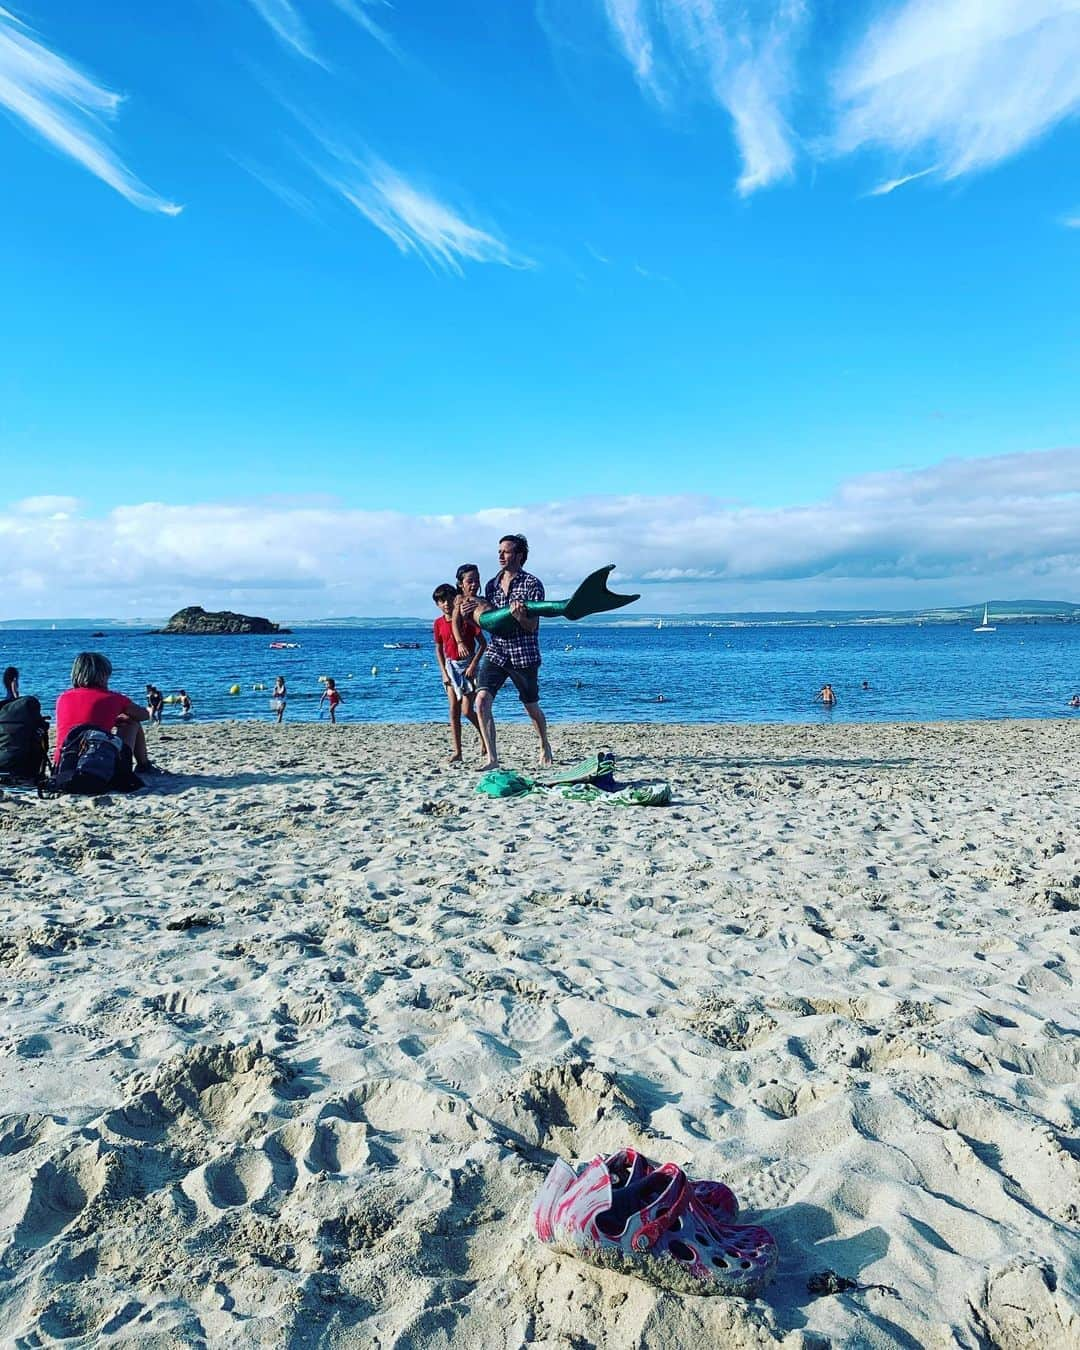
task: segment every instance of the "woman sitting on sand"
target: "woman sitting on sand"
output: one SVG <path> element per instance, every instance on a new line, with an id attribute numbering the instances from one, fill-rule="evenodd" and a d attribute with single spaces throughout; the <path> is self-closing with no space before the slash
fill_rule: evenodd
<path id="1" fill-rule="evenodd" d="M 149 710 L 126 696 L 108 689 L 108 681 L 112 672 L 111 661 L 102 653 L 82 652 L 75 658 L 71 673 L 71 688 L 58 696 L 55 713 L 56 736 L 55 761 L 59 763 L 61 750 L 68 733 L 75 726 L 90 725 L 117 736 L 132 750 L 136 770 L 140 773 L 159 772 L 148 757 L 142 723 L 150 717 Z"/>

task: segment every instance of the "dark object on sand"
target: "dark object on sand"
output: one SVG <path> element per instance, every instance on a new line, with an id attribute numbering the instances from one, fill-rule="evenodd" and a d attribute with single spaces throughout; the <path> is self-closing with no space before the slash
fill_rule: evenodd
<path id="1" fill-rule="evenodd" d="M 230 611 L 208 612 L 199 606 L 191 606 L 178 611 L 169 620 L 163 630 L 153 630 L 158 633 L 172 635 L 221 635 L 254 634 L 261 635 L 289 633 L 290 631 L 262 617 L 244 615 Z"/>
<path id="2" fill-rule="evenodd" d="M 529 614 L 544 617 L 564 617 L 570 620 L 578 620 L 587 616 L 613 610 L 632 603 L 641 597 L 637 594 L 628 596 L 613 594 L 607 587 L 607 579 L 616 564 L 610 564 L 589 575 L 569 599 L 560 601 L 525 601 L 525 607 Z M 508 606 L 478 614 L 477 622 L 485 632 L 510 638 L 519 632 L 519 627 Z"/>
<path id="3" fill-rule="evenodd" d="M 870 1283 L 865 1284 L 843 1276 L 831 1270 L 825 1270 L 809 1277 L 807 1281 L 807 1291 L 814 1296 L 831 1295 L 856 1291 L 862 1292 L 876 1290 L 895 1298 L 900 1298 L 899 1291 L 892 1286 Z"/>
<path id="4" fill-rule="evenodd" d="M 167 922 L 165 926 L 168 931 L 184 932 L 199 928 L 209 928 L 218 926 L 218 921 L 213 916 L 197 913 L 189 913 Z"/>

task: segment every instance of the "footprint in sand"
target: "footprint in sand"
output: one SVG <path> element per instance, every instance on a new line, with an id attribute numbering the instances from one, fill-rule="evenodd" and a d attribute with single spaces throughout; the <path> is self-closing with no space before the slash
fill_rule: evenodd
<path id="1" fill-rule="evenodd" d="M 504 1033 L 508 1040 L 519 1045 L 526 1045 L 535 1050 L 541 1049 L 541 1042 L 545 1053 L 554 1053 L 553 1043 L 569 1042 L 570 1032 L 566 1023 L 549 1003 L 537 1004 L 524 1001 L 514 1001 L 506 1018 Z"/>
<path id="2" fill-rule="evenodd" d="M 39 1142 L 56 1125 L 53 1117 L 37 1113 L 28 1113 L 0 1117 L 0 1157 L 9 1157 L 19 1153 Z"/>
<path id="3" fill-rule="evenodd" d="M 32 1175 L 25 1207 L 15 1229 L 15 1246 L 27 1249 L 36 1249 L 44 1246 L 73 1223 L 88 1205 L 105 1188 L 110 1172 L 108 1154 L 102 1151 L 100 1143 L 77 1149 L 58 1162 L 47 1161 Z"/>
<path id="4" fill-rule="evenodd" d="M 270 1191 L 273 1181 L 273 1166 L 264 1151 L 242 1148 L 188 1172 L 181 1183 L 181 1188 L 204 1214 L 209 1209 L 223 1210 L 248 1205 L 263 1198 Z"/>
<path id="5" fill-rule="evenodd" d="M 277 1133 L 276 1140 L 287 1156 L 303 1166 L 309 1174 L 349 1174 L 363 1171 L 376 1160 L 368 1138 L 367 1124 L 337 1114 L 337 1107 L 330 1107 L 318 1121 L 293 1122 Z"/>

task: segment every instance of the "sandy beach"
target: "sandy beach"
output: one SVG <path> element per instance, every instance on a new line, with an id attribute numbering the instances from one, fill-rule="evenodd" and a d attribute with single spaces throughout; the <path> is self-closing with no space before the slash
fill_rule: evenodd
<path id="1" fill-rule="evenodd" d="M 673 805 L 636 809 L 542 797 L 497 801 L 474 794 L 475 772 L 446 764 L 446 727 L 220 724 L 153 732 L 152 754 L 174 774 L 138 796 L 42 801 L 21 791 L 0 798 L 0 1342 L 6 1345 L 486 1347 L 986 1347 L 1080 1347 L 1080 1187 L 1079 726 L 1055 722 L 787 727 L 559 726 L 552 737 L 562 763 L 610 747 L 622 779 L 668 779 Z M 781 1246 L 778 1276 L 757 1301 L 683 1296 L 546 1251 L 528 1232 L 529 1203 L 554 1156 L 583 1159 L 629 1144 L 728 1183 Z M 535 742 L 523 726 L 500 726 L 506 764 L 531 765 Z M 877 1288 L 813 1297 L 806 1280 L 824 1269 Z"/>

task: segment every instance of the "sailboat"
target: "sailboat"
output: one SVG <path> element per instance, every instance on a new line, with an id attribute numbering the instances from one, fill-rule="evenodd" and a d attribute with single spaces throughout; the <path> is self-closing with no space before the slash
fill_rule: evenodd
<path id="1" fill-rule="evenodd" d="M 979 626 L 975 627 L 973 631 L 977 633 L 989 633 L 996 632 L 996 626 L 989 625 L 988 618 L 988 603 L 984 607 L 984 612 L 982 622 Z"/>

